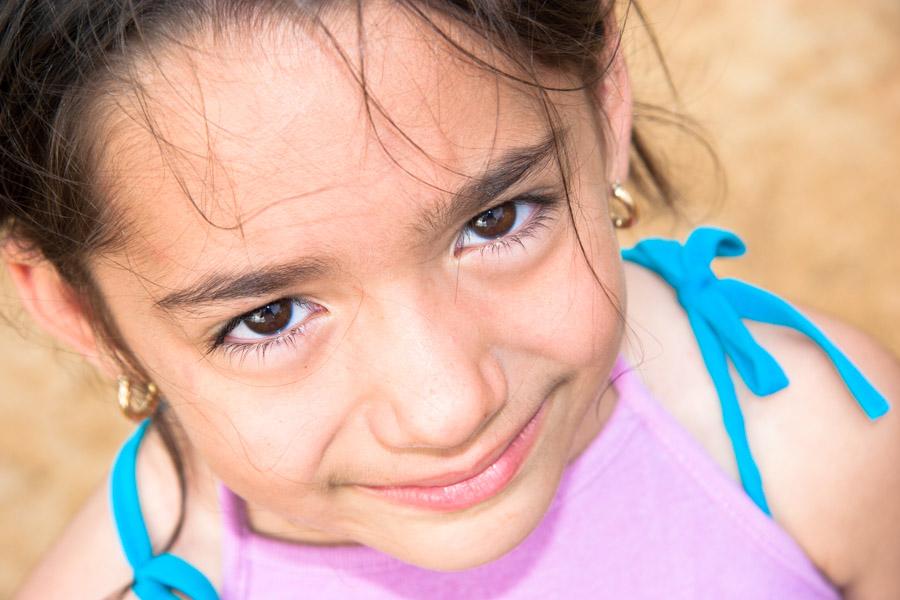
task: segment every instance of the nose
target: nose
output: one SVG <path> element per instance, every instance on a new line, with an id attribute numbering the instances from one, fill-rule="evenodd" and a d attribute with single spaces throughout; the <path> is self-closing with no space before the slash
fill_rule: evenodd
<path id="1" fill-rule="evenodd" d="M 367 401 L 366 413 L 371 430 L 382 444 L 395 448 L 451 449 L 463 446 L 476 437 L 506 402 L 507 384 L 499 359 L 491 354 L 490 343 L 479 334 L 477 313 L 451 300 L 442 302 L 437 295 L 419 291 L 398 295 L 395 288 L 389 299 L 368 298 L 361 309 L 366 315 L 358 315 L 357 325 L 364 327 L 359 333 L 366 341 L 366 352 L 361 353 L 366 366 L 356 371 L 364 375 L 361 381 Z"/>

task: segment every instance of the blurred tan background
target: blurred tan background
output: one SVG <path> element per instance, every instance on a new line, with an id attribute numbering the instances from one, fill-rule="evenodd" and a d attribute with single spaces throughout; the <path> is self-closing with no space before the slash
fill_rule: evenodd
<path id="1" fill-rule="evenodd" d="M 700 221 L 732 229 L 746 241 L 749 253 L 739 259 L 721 259 L 714 264 L 720 276 L 736 276 L 777 293 L 792 302 L 824 310 L 862 328 L 900 356 L 900 60 L 900 4 L 894 0 L 863 0 L 856 2 L 789 0 L 758 2 L 731 0 L 646 0 L 642 3 L 668 60 L 685 110 L 705 127 L 724 166 L 728 190 L 724 198 L 708 162 L 691 139 L 659 130 L 668 156 L 692 201 L 687 222 L 646 215 L 635 231 L 621 238 L 624 246 L 645 235 L 682 235 Z M 112 385 L 97 380 L 81 362 L 30 329 L 4 281 L 0 283 L 0 313 L 13 323 L 0 326 L 0 597 L 7 597 L 94 487 L 103 482 L 118 447 L 131 428 L 116 410 Z M 638 95 L 651 99 L 665 98 L 665 86 L 639 21 L 631 17 L 626 27 L 626 51 Z"/>

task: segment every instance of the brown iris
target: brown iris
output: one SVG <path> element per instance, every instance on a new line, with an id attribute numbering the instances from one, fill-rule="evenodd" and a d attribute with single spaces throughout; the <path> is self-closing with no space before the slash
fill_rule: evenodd
<path id="1" fill-rule="evenodd" d="M 293 301 L 289 299 L 282 299 L 260 308 L 248 314 L 243 320 L 249 329 L 255 333 L 262 335 L 277 333 L 286 327 L 291 319 L 293 305 Z"/>
<path id="2" fill-rule="evenodd" d="M 477 235 L 483 238 L 493 239 L 501 237 L 509 232 L 514 224 L 516 219 L 516 206 L 514 202 L 507 202 L 498 206 L 483 212 L 470 221 L 470 227 Z"/>

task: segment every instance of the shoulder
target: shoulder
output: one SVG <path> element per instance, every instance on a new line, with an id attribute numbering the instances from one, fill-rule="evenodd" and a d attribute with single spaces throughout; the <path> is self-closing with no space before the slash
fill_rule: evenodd
<path id="1" fill-rule="evenodd" d="M 749 390 L 742 389 L 741 399 L 748 422 L 748 431 L 755 435 L 759 449 L 756 454 L 767 487 L 772 490 L 773 514 L 785 524 L 824 572 L 844 589 L 848 598 L 900 597 L 900 407 L 900 364 L 895 356 L 869 335 L 840 320 L 807 307 L 794 306 L 808 318 L 851 360 L 893 407 L 877 421 L 870 421 L 849 391 L 826 355 L 806 337 L 791 330 L 760 324 L 750 324 L 751 333 L 778 360 L 790 380 L 790 386 L 770 398 L 755 398 Z"/>
<path id="2" fill-rule="evenodd" d="M 896 406 L 877 421 L 870 421 L 853 398 L 825 353 L 811 340 L 793 329 L 745 320 L 753 337 L 777 360 L 791 381 L 788 387 L 768 397 L 758 397 L 747 388 L 732 367 L 731 373 L 746 422 L 749 442 L 760 469 L 774 519 L 796 539 L 817 566 L 851 598 L 900 596 L 900 415 Z M 723 429 L 718 399 L 684 312 L 669 285 L 647 269 L 626 263 L 632 353 L 650 390 L 734 480 L 738 478 L 729 440 Z M 795 304 L 860 370 L 893 405 L 900 396 L 900 365 L 893 355 L 870 336 L 832 316 Z"/>
<path id="3" fill-rule="evenodd" d="M 121 595 L 132 583 L 133 572 L 124 554 L 113 518 L 108 475 L 85 503 L 38 565 L 29 575 L 16 595 L 17 600 L 65 598 L 134 598 L 133 592 Z M 141 507 L 154 548 L 160 548 L 168 539 L 176 525 L 180 502 L 176 475 L 159 436 L 151 428 L 145 436 L 138 452 L 137 475 Z M 200 546 L 195 540 L 194 526 L 187 524 L 173 550 L 185 557 L 198 554 Z"/>

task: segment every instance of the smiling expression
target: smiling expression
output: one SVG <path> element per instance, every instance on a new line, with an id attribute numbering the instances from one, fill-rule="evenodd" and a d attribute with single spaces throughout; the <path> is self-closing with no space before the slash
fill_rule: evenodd
<path id="1" fill-rule="evenodd" d="M 535 527 L 549 505 L 564 467 L 600 430 L 604 420 L 597 408 L 622 337 L 623 277 L 607 209 L 607 162 L 587 92 L 551 92 L 569 157 L 570 213 L 549 125 L 533 89 L 490 74 L 456 57 L 417 22 L 382 7 L 365 49 L 369 88 L 389 116 L 427 155 L 420 152 L 374 108 L 369 122 L 360 88 L 329 44 L 288 27 L 251 39 L 198 37 L 192 43 L 202 51 L 173 50 L 158 54 L 160 71 L 147 65 L 142 80 L 162 146 L 145 129 L 132 94 L 116 93 L 97 105 L 105 140 L 100 183 L 126 219 L 129 243 L 93 264 L 96 279 L 123 337 L 150 372 L 189 437 L 190 452 L 246 501 L 257 528 L 302 542 L 367 544 L 429 569 L 454 570 L 483 563 L 508 551 Z M 333 30 L 350 57 L 356 56 L 355 31 L 335 17 Z M 445 499 L 411 503 L 412 485 L 425 486 Z M 448 484 L 480 477 L 489 484 L 478 493 Z M 542 406 L 526 445 L 514 441 Z M 359 486 L 402 487 L 403 493 L 374 492 Z"/>

